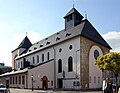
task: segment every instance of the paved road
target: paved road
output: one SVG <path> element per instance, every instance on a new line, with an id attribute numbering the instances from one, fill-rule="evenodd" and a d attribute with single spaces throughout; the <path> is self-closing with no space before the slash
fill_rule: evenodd
<path id="1" fill-rule="evenodd" d="M 48 91 L 40 90 L 36 90 L 32 91 L 28 89 L 10 89 L 10 93 L 102 93 L 102 91 L 89 91 L 85 92 L 77 91 L 54 91 L 50 90 Z"/>

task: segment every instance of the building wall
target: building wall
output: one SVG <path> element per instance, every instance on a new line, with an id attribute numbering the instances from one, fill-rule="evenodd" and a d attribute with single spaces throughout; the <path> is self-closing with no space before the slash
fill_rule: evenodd
<path id="1" fill-rule="evenodd" d="M 16 63 L 15 59 L 18 55 L 18 49 L 12 52 L 12 69 L 16 69 Z"/>
<path id="2" fill-rule="evenodd" d="M 7 79 L 8 81 L 9 87 L 12 88 L 27 88 L 27 81 L 26 83 L 27 77 L 27 73 L 19 73 L 21 74 L 16 74 L 4 76 L 0 77 L 1 83 L 3 83 L 5 86 L 7 83 Z M 24 80 L 23 78 L 24 76 Z"/>
<path id="3" fill-rule="evenodd" d="M 33 75 L 33 87 L 36 88 L 42 88 L 42 79 L 45 75 L 48 79 L 48 88 L 53 88 L 54 84 L 54 60 L 50 60 L 52 61 L 43 64 L 32 69 L 29 69 L 28 72 L 28 82 L 27 80 L 28 84 L 28 88 L 32 88 L 32 80 L 31 76 Z"/>
<path id="4" fill-rule="evenodd" d="M 90 65 L 89 57 L 89 53 L 92 47 L 94 46 L 98 46 L 101 50 L 103 53 L 104 54 L 108 53 L 109 51 L 110 50 L 106 47 L 104 47 L 104 46 L 97 43 L 86 38 L 82 36 L 80 38 L 80 43 L 81 41 L 80 46 L 81 51 L 80 54 L 80 63 L 81 61 L 80 65 L 81 67 L 80 72 L 81 70 L 80 74 L 81 72 L 81 79 L 80 77 L 81 81 L 80 79 L 81 83 L 80 81 L 80 87 L 83 88 L 89 88 L 89 63 Z M 97 85 L 95 88 L 98 87 Z M 97 74 L 95 73 L 94 73 L 95 75 Z"/>
<path id="5" fill-rule="evenodd" d="M 94 65 L 94 64 L 95 59 L 96 61 L 95 56 L 94 52 L 97 51 L 98 51 L 99 55 L 101 55 L 102 57 L 103 53 L 100 47 L 96 45 L 93 45 L 90 50 L 89 55 L 89 88 L 100 88 L 102 85 L 102 71 L 98 70 L 97 66 Z"/>
<path id="6" fill-rule="evenodd" d="M 80 50 L 79 52 L 80 46 L 80 37 L 78 36 L 63 42 L 55 46 L 55 51 L 56 57 L 55 55 L 56 67 L 56 88 L 59 88 L 58 85 L 59 87 L 59 84 L 57 80 L 60 79 L 64 80 L 63 81 L 63 88 L 72 88 L 74 87 L 73 83 L 77 81 L 80 81 Z M 68 58 L 71 57 L 73 58 L 73 70 L 72 72 L 68 72 Z M 62 72 L 60 73 L 58 73 L 58 60 L 61 59 L 62 61 Z M 65 78 L 63 78 L 63 70 L 65 73 Z M 71 49 L 69 48 L 72 47 Z M 61 48 L 61 53 L 60 51 Z"/>

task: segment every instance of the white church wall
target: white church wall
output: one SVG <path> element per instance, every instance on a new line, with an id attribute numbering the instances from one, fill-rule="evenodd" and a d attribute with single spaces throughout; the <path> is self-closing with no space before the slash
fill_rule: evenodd
<path id="1" fill-rule="evenodd" d="M 61 59 L 62 61 L 62 71 L 64 71 L 65 73 L 65 80 L 62 82 L 66 83 L 62 85 L 64 86 L 62 87 L 69 88 L 73 87 L 73 82 L 79 79 L 79 81 L 80 81 L 79 77 L 80 78 L 80 50 L 79 52 L 80 48 L 80 38 L 78 37 L 74 37 L 76 38 L 73 38 L 67 41 L 61 43 L 55 46 L 56 54 L 56 81 L 57 83 L 57 79 L 62 78 L 63 78 L 63 72 L 62 73 L 58 73 L 58 60 Z M 71 56 L 73 59 L 73 70 L 72 72 L 68 72 L 68 58 Z M 72 49 L 69 49 L 71 45 L 72 45 Z M 76 79 L 76 76 L 77 76 L 79 76 L 77 77 L 78 79 Z M 61 52 L 58 51 L 61 49 Z M 58 85 L 56 82 L 56 86 Z M 78 74 L 76 75 L 76 72 Z"/>
<path id="2" fill-rule="evenodd" d="M 103 53 L 100 47 L 95 45 L 91 47 L 89 54 L 89 88 L 101 88 L 102 86 L 102 71 L 98 70 L 97 66 L 94 65 L 95 57 L 94 56 L 95 54 L 94 53 L 96 49 L 99 53 L 99 55 L 103 55 Z"/>

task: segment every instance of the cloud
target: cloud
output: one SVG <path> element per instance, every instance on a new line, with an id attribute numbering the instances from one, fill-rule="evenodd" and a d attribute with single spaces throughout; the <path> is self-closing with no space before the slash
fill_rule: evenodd
<path id="1" fill-rule="evenodd" d="M 107 33 L 101 36 L 103 36 L 103 37 L 109 44 L 112 48 L 112 50 L 110 51 L 119 52 L 120 52 L 120 42 L 119 44 L 120 40 L 120 32 L 109 32 Z"/>

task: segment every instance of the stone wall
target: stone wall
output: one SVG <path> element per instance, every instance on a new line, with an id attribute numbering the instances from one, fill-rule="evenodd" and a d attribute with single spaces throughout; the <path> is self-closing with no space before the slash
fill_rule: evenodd
<path id="1" fill-rule="evenodd" d="M 100 47 L 103 52 L 103 54 L 105 54 L 109 52 L 109 49 L 108 48 L 103 46 L 103 45 L 97 43 L 82 36 L 80 36 L 80 50 L 81 48 L 80 52 L 81 50 L 80 55 L 80 64 L 81 68 L 80 66 L 81 70 L 80 69 L 81 73 L 80 71 L 81 75 L 81 81 L 80 79 L 81 83 L 80 84 L 81 88 L 89 88 L 89 52 L 92 46 L 96 45 Z"/>

